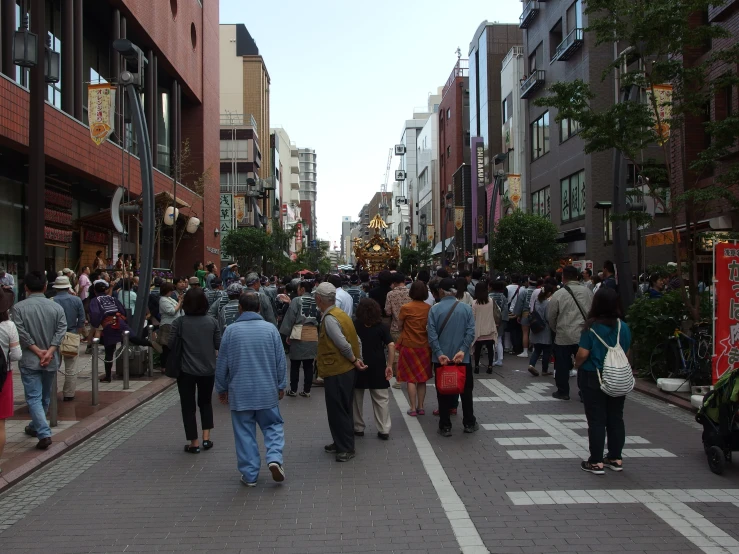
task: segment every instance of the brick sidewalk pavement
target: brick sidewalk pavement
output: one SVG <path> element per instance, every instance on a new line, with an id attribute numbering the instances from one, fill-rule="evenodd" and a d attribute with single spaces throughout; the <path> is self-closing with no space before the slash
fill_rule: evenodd
<path id="1" fill-rule="evenodd" d="M 392 405 L 393 426 L 390 442 L 380 442 L 370 421 L 364 438 L 357 440 L 357 459 L 340 465 L 321 450 L 329 440 L 321 389 L 316 389 L 312 399 L 287 398 L 280 404 L 286 422 L 285 485 L 273 485 L 264 467 L 257 489 L 247 489 L 239 485 L 227 409 L 216 406 L 215 449 L 195 456 L 181 452 L 184 441 L 176 390 L 166 392 L 0 496 L 0 540 L 3 552 L 152 552 L 199 551 L 259 553 L 408 552 L 643 552 L 738 553 L 739 470 L 730 467 L 722 478 L 709 472 L 700 441 L 700 430 L 689 413 L 641 395 L 631 394 L 626 406 L 627 449 L 624 473 L 593 476 L 579 470 L 579 457 L 588 449 L 580 402 L 549 400 L 554 380 L 527 374 L 524 361 L 511 357 L 495 376 L 481 375 L 475 384 L 476 416 L 484 428 L 474 435 L 461 434 L 461 414 L 454 419 L 454 436 L 446 440 L 435 433 L 438 420 L 429 414 L 437 404 L 432 387 L 425 418 L 411 419 L 404 412 L 405 397 L 397 390 Z M 484 549 L 469 546 L 477 535 L 483 539 Z"/>

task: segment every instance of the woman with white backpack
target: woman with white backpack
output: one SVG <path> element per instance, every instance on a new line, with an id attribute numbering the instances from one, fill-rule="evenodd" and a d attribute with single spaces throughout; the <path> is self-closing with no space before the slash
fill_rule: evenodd
<path id="1" fill-rule="evenodd" d="M 618 294 L 615 290 L 601 287 L 594 296 L 590 312 L 581 336 L 575 366 L 578 370 L 578 386 L 581 392 L 587 418 L 590 458 L 581 463 L 581 470 L 603 476 L 605 467 L 618 472 L 623 470 L 622 451 L 625 440 L 625 428 L 623 418 L 625 395 L 633 389 L 633 374 L 627 358 L 631 343 L 631 330 L 622 320 L 623 312 Z M 603 455 L 607 433 L 608 451 Z"/>

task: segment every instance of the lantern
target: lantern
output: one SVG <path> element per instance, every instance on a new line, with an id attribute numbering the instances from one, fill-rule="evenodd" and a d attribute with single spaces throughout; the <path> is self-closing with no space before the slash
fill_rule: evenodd
<path id="1" fill-rule="evenodd" d="M 47 34 L 45 53 L 45 79 L 46 83 L 58 83 L 60 80 L 60 53 L 54 51 L 51 46 L 51 38 Z"/>
<path id="2" fill-rule="evenodd" d="M 190 234 L 194 234 L 198 229 L 200 224 L 200 220 L 196 217 L 191 217 L 188 221 L 186 227 L 186 232 Z"/>
<path id="3" fill-rule="evenodd" d="M 167 226 L 172 226 L 179 215 L 179 210 L 171 206 L 166 209 L 163 220 L 164 224 L 169 225 Z"/>
<path id="4" fill-rule="evenodd" d="M 14 34 L 13 47 L 13 61 L 15 65 L 28 68 L 36 66 L 38 59 L 38 42 L 37 35 L 28 30 L 28 16 L 24 15 L 21 26 Z"/>

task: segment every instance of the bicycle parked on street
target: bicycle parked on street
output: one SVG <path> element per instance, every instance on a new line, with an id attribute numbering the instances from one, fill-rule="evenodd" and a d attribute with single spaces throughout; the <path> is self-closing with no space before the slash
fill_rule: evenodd
<path id="1" fill-rule="evenodd" d="M 650 356 L 650 370 L 653 381 L 657 383 L 659 378 L 683 378 L 691 384 L 706 384 L 710 382 L 712 337 L 710 329 L 707 325 L 700 323 L 692 328 L 690 336 L 684 332 L 676 325 L 673 334 L 665 341 L 657 345 Z"/>

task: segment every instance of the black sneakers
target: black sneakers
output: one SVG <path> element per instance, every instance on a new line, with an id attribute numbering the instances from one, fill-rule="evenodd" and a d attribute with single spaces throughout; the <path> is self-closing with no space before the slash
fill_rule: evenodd
<path id="1" fill-rule="evenodd" d="M 336 456 L 336 461 L 339 462 L 347 462 L 354 458 L 355 456 L 355 451 L 350 451 L 352 452 L 346 452 L 338 453 Z"/>
<path id="2" fill-rule="evenodd" d="M 569 401 L 571 396 L 563 394 L 558 391 L 554 391 L 556 392 L 552 393 L 552 397 L 559 400 L 565 400 Z"/>
<path id="3" fill-rule="evenodd" d="M 466 433 L 470 434 L 475 432 L 479 430 L 480 428 L 479 424 L 476 421 L 474 424 L 469 426 L 465 426 L 463 432 Z"/>
<path id="4" fill-rule="evenodd" d="M 333 444 L 325 445 L 324 449 L 326 453 L 334 454 L 337 452 L 337 448 L 335 443 L 331 443 Z"/>

